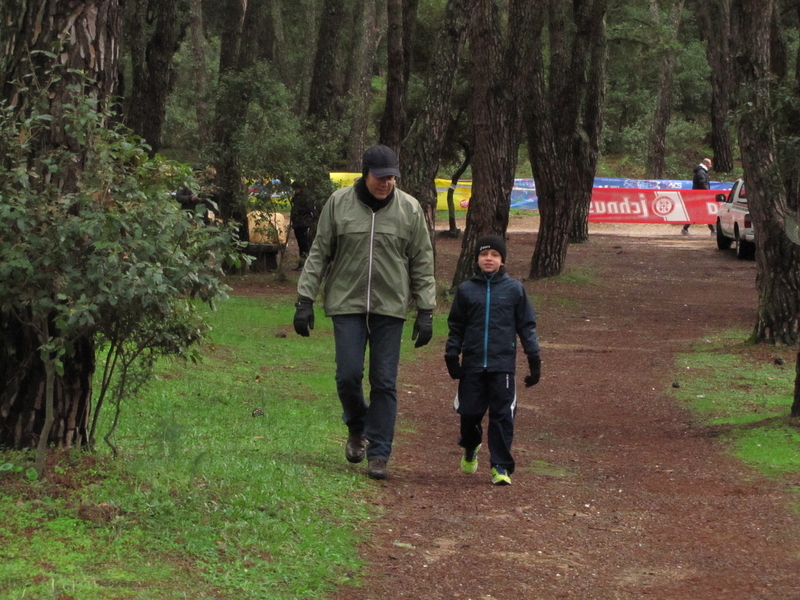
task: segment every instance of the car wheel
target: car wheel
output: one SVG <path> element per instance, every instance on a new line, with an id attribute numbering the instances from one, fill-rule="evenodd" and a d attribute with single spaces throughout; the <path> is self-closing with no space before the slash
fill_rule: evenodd
<path id="1" fill-rule="evenodd" d="M 733 241 L 732 239 L 727 237 L 723 234 L 719 219 L 718 218 L 716 225 L 716 238 L 717 246 L 719 250 L 726 250 L 730 249 Z"/>
<path id="2" fill-rule="evenodd" d="M 740 238 L 739 235 L 738 228 L 735 232 L 737 245 L 736 248 L 736 257 L 741 260 L 746 260 L 750 259 L 754 257 L 754 253 L 755 247 L 752 243 Z"/>

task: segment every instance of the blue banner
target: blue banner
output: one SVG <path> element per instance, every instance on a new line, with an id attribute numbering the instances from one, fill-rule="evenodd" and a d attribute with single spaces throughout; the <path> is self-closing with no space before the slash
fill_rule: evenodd
<path id="1" fill-rule="evenodd" d="M 594 188 L 656 189 L 665 190 L 690 190 L 692 186 L 692 180 L 638 180 L 619 178 L 596 177 L 594 181 Z M 524 209 L 538 209 L 538 198 L 534 179 L 515 179 L 511 195 L 511 208 Z M 732 182 L 711 181 L 711 190 L 728 190 L 733 186 Z"/>

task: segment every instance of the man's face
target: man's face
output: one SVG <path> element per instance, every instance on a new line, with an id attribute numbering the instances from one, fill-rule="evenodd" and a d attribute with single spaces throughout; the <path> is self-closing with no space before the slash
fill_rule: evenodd
<path id="1" fill-rule="evenodd" d="M 366 179 L 366 184 L 369 191 L 375 198 L 381 200 L 386 198 L 392 191 L 395 184 L 395 176 L 387 176 L 378 178 L 374 176 L 368 171 Z"/>
<path id="2" fill-rule="evenodd" d="M 493 273 L 498 272 L 503 263 L 501 254 L 497 250 L 491 249 L 487 249 L 481 251 L 478 255 L 477 261 L 480 268 L 484 273 Z"/>

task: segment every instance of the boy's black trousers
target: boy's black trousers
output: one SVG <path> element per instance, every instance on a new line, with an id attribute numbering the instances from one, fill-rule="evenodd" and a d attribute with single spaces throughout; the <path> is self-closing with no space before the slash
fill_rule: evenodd
<path id="1" fill-rule="evenodd" d="M 510 373 L 480 371 L 482 372 L 466 372 L 460 380 L 454 404 L 454 408 L 460 416 L 460 436 L 459 445 L 470 450 L 482 443 L 482 420 L 488 409 L 489 417 L 487 434 L 491 466 L 503 466 L 509 474 L 513 473 L 516 464 L 511 453 L 514 430 L 514 418 L 516 406 L 516 392 L 514 374 Z"/>

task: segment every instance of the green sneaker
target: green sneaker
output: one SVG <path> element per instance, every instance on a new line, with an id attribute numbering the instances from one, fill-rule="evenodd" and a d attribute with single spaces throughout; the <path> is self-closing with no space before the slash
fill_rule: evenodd
<path id="1" fill-rule="evenodd" d="M 499 466 L 491 468 L 492 480 L 493 485 L 511 485 L 511 479 L 507 472 L 505 468 Z"/>
<path id="2" fill-rule="evenodd" d="M 461 469 L 464 474 L 473 474 L 477 469 L 478 464 L 477 455 L 481 447 L 480 443 L 478 446 L 471 450 L 469 449 L 465 449 L 464 454 L 461 459 Z"/>

